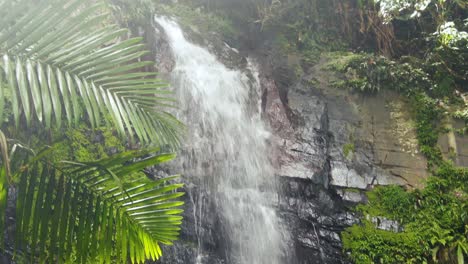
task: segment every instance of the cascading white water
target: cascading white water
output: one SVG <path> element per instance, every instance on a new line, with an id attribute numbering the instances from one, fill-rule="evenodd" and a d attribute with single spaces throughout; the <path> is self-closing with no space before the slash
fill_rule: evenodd
<path id="1" fill-rule="evenodd" d="M 206 190 L 215 197 L 221 214 L 223 229 L 227 233 L 226 241 L 229 246 L 228 263 L 255 264 L 279 264 L 281 257 L 285 250 L 285 238 L 280 226 L 280 220 L 272 206 L 275 200 L 274 174 L 268 156 L 267 139 L 269 135 L 260 117 L 259 96 L 260 85 L 258 79 L 258 72 L 251 62 L 249 68 L 254 77 L 249 79 L 246 74 L 239 70 L 230 70 L 205 49 L 187 41 L 180 27 L 172 20 L 159 16 L 155 21 L 162 26 L 168 37 L 176 64 L 171 76 L 182 110 L 181 118 L 187 122 L 189 135 L 185 149 L 190 153 L 185 158 L 190 160 L 190 165 L 184 173 L 193 177 L 199 177 Z"/>

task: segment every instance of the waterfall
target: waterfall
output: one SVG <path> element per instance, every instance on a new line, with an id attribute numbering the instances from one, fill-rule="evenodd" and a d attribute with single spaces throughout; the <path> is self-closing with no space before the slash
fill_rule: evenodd
<path id="1" fill-rule="evenodd" d="M 228 263 L 253 264 L 275 264 L 284 263 L 281 259 L 285 253 L 287 237 L 281 229 L 281 222 L 274 209 L 276 198 L 274 172 L 268 157 L 268 146 L 266 142 L 270 134 L 261 120 L 260 95 L 260 86 L 257 68 L 251 60 L 247 71 L 229 69 L 207 50 L 190 42 L 185 38 L 182 30 L 173 20 L 157 16 L 156 21 L 166 31 L 175 61 L 175 66 L 171 74 L 172 82 L 181 106 L 179 115 L 188 125 L 188 137 L 183 157 L 189 165 L 183 173 L 192 177 L 197 177 L 205 190 L 216 199 L 228 252 L 226 257 Z"/>

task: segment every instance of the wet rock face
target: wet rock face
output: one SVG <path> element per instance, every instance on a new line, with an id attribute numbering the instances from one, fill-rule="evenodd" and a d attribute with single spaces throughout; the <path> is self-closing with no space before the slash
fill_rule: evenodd
<path id="1" fill-rule="evenodd" d="M 280 149 L 278 174 L 287 177 L 308 179 L 327 188 L 331 186 L 336 189 L 347 188 L 365 190 L 375 185 L 386 185 L 390 184 L 407 185 L 412 179 L 413 174 L 421 173 L 425 175 L 424 167 L 426 162 L 417 154 L 407 153 L 400 149 L 393 137 L 376 139 L 363 123 L 369 122 L 354 109 L 354 105 L 346 101 L 346 97 L 325 94 L 314 85 L 301 81 L 290 88 L 288 95 L 288 107 L 296 119 L 296 123 L 291 125 L 292 133 L 277 133 L 276 146 Z M 390 122 L 383 128 L 376 128 L 374 132 L 378 133 L 392 129 L 390 119 L 381 119 L 374 122 L 376 126 Z M 278 122 L 273 118 L 279 116 L 276 109 L 272 108 L 273 115 L 267 115 L 272 123 Z M 407 161 L 399 162 L 395 159 L 394 155 L 404 157 Z M 378 149 L 378 146 L 388 147 L 385 149 Z M 286 116 L 286 110 L 283 115 Z"/>
<path id="2" fill-rule="evenodd" d="M 288 89 L 287 105 L 280 104 L 278 88 L 274 82 L 263 82 L 266 91 L 265 116 L 271 127 L 273 134 L 273 143 L 275 147 L 274 158 L 278 175 L 280 179 L 280 201 L 278 211 L 288 225 L 289 231 L 293 239 L 293 246 L 296 255 L 293 263 L 347 263 L 342 253 L 340 233 L 344 228 L 351 225 L 357 221 L 356 217 L 348 211 L 343 200 L 330 185 L 330 175 L 333 168 L 330 155 L 331 144 L 333 134 L 329 132 L 330 125 L 328 104 L 318 93 L 314 94 L 309 88 L 301 83 L 294 84 Z"/>
<path id="3" fill-rule="evenodd" d="M 262 102 L 263 116 L 272 133 L 271 139 L 272 153 L 271 158 L 275 166 L 280 191 L 278 197 L 272 203 L 290 234 L 289 251 L 285 253 L 285 263 L 297 264 L 322 263 L 346 263 L 342 255 L 340 233 L 346 227 L 356 222 L 356 218 L 347 211 L 341 197 L 333 190 L 329 189 L 331 166 L 329 154 L 331 138 L 327 103 L 319 94 L 310 94 L 307 87 L 299 83 L 295 84 L 286 91 L 283 87 L 278 87 L 275 79 L 265 69 L 260 77 L 263 91 Z M 201 189 L 189 174 L 181 180 L 186 184 L 185 208 L 181 239 L 172 246 L 165 247 L 161 263 L 229 263 L 226 256 L 229 245 L 227 245 L 215 198 L 206 190 Z M 156 29 L 156 36 L 152 38 L 156 61 L 161 62 L 157 69 L 167 76 L 175 65 L 163 32 Z M 220 42 L 210 47 L 228 67 L 245 67 L 245 58 L 238 52 Z M 175 163 L 171 167 L 168 172 L 181 172 L 186 164 Z M 154 171 L 155 175 L 161 174 Z"/>
<path id="4" fill-rule="evenodd" d="M 269 119 L 270 124 L 274 124 L 278 122 L 277 117 L 286 118 L 288 115 L 286 109 L 291 109 L 293 117 L 287 127 L 272 131 L 276 136 L 276 147 L 280 149 L 280 154 L 278 158 L 278 169 L 277 173 L 281 176 L 295 178 L 308 179 L 315 183 L 327 187 L 329 183 L 328 178 L 328 153 L 327 155 L 329 141 L 328 128 L 327 105 L 319 98 L 313 95 L 305 93 L 300 85 L 296 84 L 288 94 L 288 105 L 282 107 L 283 114 L 269 115 L 270 109 L 265 110 Z M 273 90 L 274 87 L 266 89 Z M 266 100 L 270 99 L 269 95 Z"/>
<path id="5" fill-rule="evenodd" d="M 358 222 L 358 218 L 350 212 L 349 207 L 366 201 L 365 191 L 379 185 L 395 184 L 410 187 L 419 187 L 420 181 L 427 176 L 425 158 L 419 153 L 414 126 L 410 117 L 403 111 L 405 102 L 394 94 L 383 92 L 376 96 L 366 96 L 352 93 L 330 86 L 338 77 L 324 70 L 327 60 L 321 60 L 319 64 L 310 69 L 302 78 L 284 87 L 285 79 L 273 75 L 269 79 L 274 82 L 263 81 L 264 91 L 265 118 L 269 123 L 273 133 L 274 157 L 277 173 L 281 178 L 281 193 L 278 211 L 289 225 L 290 231 L 293 237 L 297 263 L 346 263 L 346 258 L 342 251 L 340 234 L 343 229 Z M 377 219 L 382 229 L 394 229 L 399 227 L 385 219 Z M 286 90 L 286 98 L 279 99 L 280 90 Z"/>
<path id="6" fill-rule="evenodd" d="M 293 242 L 291 246 L 294 250 L 295 259 L 289 263 L 303 264 L 316 263 L 347 263 L 342 254 L 340 232 L 346 227 L 356 222 L 357 218 L 352 214 L 346 211 L 340 199 L 321 186 L 307 179 L 293 179 L 286 177 L 281 177 L 280 181 L 282 188 L 280 197 L 279 212 L 282 217 L 289 227 Z"/>

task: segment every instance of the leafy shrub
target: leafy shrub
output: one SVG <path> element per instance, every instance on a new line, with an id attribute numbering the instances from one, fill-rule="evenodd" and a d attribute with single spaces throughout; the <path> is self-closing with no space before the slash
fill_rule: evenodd
<path id="1" fill-rule="evenodd" d="M 417 90 L 430 90 L 434 85 L 429 76 L 422 68 L 418 68 L 407 62 L 403 63 L 399 63 L 386 58 L 382 56 L 375 56 L 371 54 L 363 54 L 359 56 L 352 56 L 347 62 L 345 66 L 341 66 L 341 71 L 345 73 L 347 85 L 352 89 L 363 92 L 376 92 L 382 89 L 386 89 L 400 91 L 403 93 L 411 93 Z"/>
<path id="2" fill-rule="evenodd" d="M 425 155 L 428 161 L 429 168 L 442 162 L 442 155 L 440 150 L 437 146 L 438 137 L 439 137 L 438 121 L 441 119 L 442 113 L 435 100 L 429 97 L 423 92 L 417 92 L 412 95 L 410 99 L 416 121 L 416 128 L 417 136 L 420 147 L 421 153 Z"/>
<path id="3" fill-rule="evenodd" d="M 371 222 L 365 221 L 363 225 L 355 225 L 347 229 L 342 235 L 344 245 L 344 249 L 351 252 L 350 257 L 355 263 L 363 264 L 382 263 L 423 263 L 424 259 L 424 255 L 428 254 L 427 247 L 427 243 L 420 238 L 417 233 L 409 232 L 395 233 L 388 231 L 376 229 Z"/>
<path id="4" fill-rule="evenodd" d="M 411 216 L 411 212 L 414 208 L 415 200 L 415 196 L 407 192 L 399 186 L 395 186 L 391 186 L 381 187 L 376 187 L 372 192 L 368 192 L 368 201 L 369 201 L 367 205 L 361 205 L 357 207 L 359 211 L 365 214 L 379 216 L 383 216 L 394 220 L 403 221 L 407 222 Z"/>
<path id="5" fill-rule="evenodd" d="M 379 230 L 369 220 L 364 220 L 362 225 L 355 225 L 347 229 L 343 234 L 344 249 L 349 252 L 351 259 L 357 263 L 427 263 L 433 260 L 445 263 L 462 263 L 463 258 L 468 257 L 468 185 L 468 168 L 458 168 L 447 162 L 441 162 L 438 168 L 428 180 L 425 189 L 406 192 L 401 187 L 393 186 L 379 187 L 368 193 L 369 202 L 365 205 L 358 206 L 357 210 L 368 217 L 383 217 L 398 220 L 403 230 L 402 232 L 395 232 Z"/>

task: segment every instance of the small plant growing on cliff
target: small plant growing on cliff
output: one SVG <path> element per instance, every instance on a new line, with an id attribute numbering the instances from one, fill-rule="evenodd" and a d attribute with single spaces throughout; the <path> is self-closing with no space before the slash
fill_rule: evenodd
<path id="1" fill-rule="evenodd" d="M 345 143 L 347 144 L 343 145 L 343 153 L 346 159 L 347 158 L 350 157 L 348 156 L 354 153 L 355 151 L 355 144 L 353 143 Z"/>

